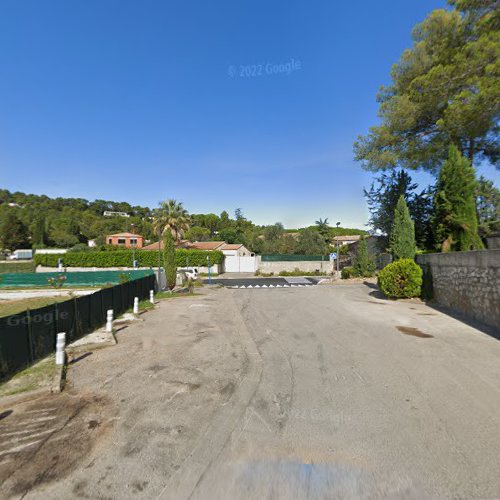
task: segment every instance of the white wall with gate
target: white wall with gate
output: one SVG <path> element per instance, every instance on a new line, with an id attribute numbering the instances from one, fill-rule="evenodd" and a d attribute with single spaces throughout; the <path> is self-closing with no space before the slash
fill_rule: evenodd
<path id="1" fill-rule="evenodd" d="M 245 272 L 252 273 L 257 270 L 257 260 L 256 256 L 245 256 L 245 257 L 237 255 L 226 255 L 224 263 L 224 272 Z"/>

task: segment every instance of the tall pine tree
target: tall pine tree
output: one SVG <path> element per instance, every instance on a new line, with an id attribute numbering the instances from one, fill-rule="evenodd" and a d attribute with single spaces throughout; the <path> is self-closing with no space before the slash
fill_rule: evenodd
<path id="1" fill-rule="evenodd" d="M 413 259 L 416 253 L 415 232 L 414 223 L 411 218 L 409 210 L 403 195 L 401 195 L 397 203 L 394 213 L 393 223 L 391 231 L 390 242 L 390 251 L 394 260 L 405 259 Z"/>
<path id="2" fill-rule="evenodd" d="M 478 225 L 475 194 L 476 186 L 475 172 L 468 159 L 464 158 L 455 146 L 450 146 L 448 157 L 440 170 L 434 202 L 435 209 L 434 222 L 437 243 L 443 252 L 452 251 L 466 251 L 484 248 L 478 233 Z"/>

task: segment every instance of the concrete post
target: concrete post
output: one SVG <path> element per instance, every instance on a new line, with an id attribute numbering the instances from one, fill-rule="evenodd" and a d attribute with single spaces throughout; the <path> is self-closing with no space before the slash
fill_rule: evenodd
<path id="1" fill-rule="evenodd" d="M 107 332 L 111 333 L 113 328 L 113 310 L 108 310 L 107 313 L 106 332 Z"/>
<path id="2" fill-rule="evenodd" d="M 64 365 L 65 361 L 65 343 L 66 333 L 62 332 L 57 334 L 56 347 L 56 365 Z"/>
<path id="3" fill-rule="evenodd" d="M 154 291 L 152 290 L 150 290 L 150 299 L 149 299 L 151 304 L 154 304 Z"/>
<path id="4" fill-rule="evenodd" d="M 139 298 L 137 297 L 134 298 L 133 313 L 134 315 L 138 315 L 139 313 Z"/>

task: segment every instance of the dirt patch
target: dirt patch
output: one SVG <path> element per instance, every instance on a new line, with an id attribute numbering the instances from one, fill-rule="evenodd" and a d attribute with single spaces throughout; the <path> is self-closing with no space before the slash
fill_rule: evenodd
<path id="1" fill-rule="evenodd" d="M 83 457 L 87 456 L 98 441 L 102 440 L 112 430 L 114 413 L 113 408 L 109 400 L 93 394 L 78 396 L 67 394 L 45 396 L 6 408 L 0 408 L 0 413 L 12 412 L 0 421 L 0 480 L 4 497 L 23 496 L 31 490 L 41 484 L 59 480 L 77 467 Z"/>
<path id="2" fill-rule="evenodd" d="M 401 326 L 397 326 L 396 328 L 403 334 L 417 337 L 422 338 L 433 338 L 433 336 L 425 333 L 418 329 L 413 327 Z"/>

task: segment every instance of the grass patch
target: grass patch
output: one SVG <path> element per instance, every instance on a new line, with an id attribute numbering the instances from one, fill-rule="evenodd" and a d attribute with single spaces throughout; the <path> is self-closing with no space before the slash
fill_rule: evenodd
<path id="1" fill-rule="evenodd" d="M 31 273 L 36 271 L 36 267 L 33 261 L 27 262 L 0 262 L 0 273 Z"/>
<path id="2" fill-rule="evenodd" d="M 73 298 L 70 294 L 63 296 L 37 297 L 21 299 L 0 299 L 0 317 L 11 315 L 26 311 L 28 309 L 32 310 L 56 303 L 62 302 Z"/>
<path id="3" fill-rule="evenodd" d="M 57 367 L 55 364 L 55 355 L 51 355 L 46 358 L 23 370 L 17 373 L 9 379 L 0 383 L 0 397 L 7 396 L 51 386 L 53 379 L 57 372 Z"/>

